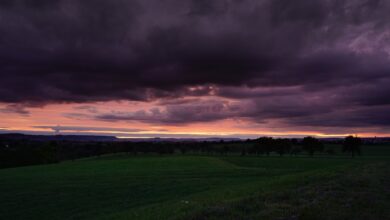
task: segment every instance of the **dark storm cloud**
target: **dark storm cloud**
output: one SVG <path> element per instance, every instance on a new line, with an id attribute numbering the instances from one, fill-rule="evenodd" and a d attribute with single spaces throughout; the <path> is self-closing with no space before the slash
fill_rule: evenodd
<path id="1" fill-rule="evenodd" d="M 80 106 L 73 107 L 75 108 L 73 109 L 78 110 L 85 111 L 91 113 L 98 113 L 98 109 L 94 106 L 84 105 Z"/>
<path id="2" fill-rule="evenodd" d="M 26 116 L 30 114 L 30 113 L 26 108 L 24 105 L 16 104 L 8 104 L 10 105 L 6 105 L 4 108 L 0 108 L 0 112 L 3 113 L 13 113 L 22 115 L 26 115 Z"/>
<path id="3" fill-rule="evenodd" d="M 368 107 L 353 109 L 347 109 L 336 111 L 331 112 L 327 114 L 314 115 L 303 118 L 295 118 L 290 121 L 290 123 L 297 125 L 313 126 L 332 127 L 377 127 L 381 129 L 386 128 L 390 126 L 390 116 L 388 113 L 390 110 L 390 106 L 374 106 L 376 107 L 366 108 Z"/>
<path id="4" fill-rule="evenodd" d="M 378 120 L 384 112 L 375 110 L 389 105 L 387 86 L 390 80 L 390 63 L 389 0 L 300 0 L 296 1 L 274 0 L 169 0 L 165 1 L 87 0 L 82 1 L 70 0 L 5 0 L 0 2 L 0 101 L 17 106 L 26 103 L 44 104 L 70 102 L 88 102 L 126 99 L 144 101 L 159 100 L 159 104 L 167 103 L 163 109 L 146 112 L 115 113 L 96 116 L 105 120 L 137 120 L 164 123 L 189 123 L 193 121 L 211 121 L 234 117 L 243 117 L 258 121 L 277 118 L 284 119 L 289 123 L 300 124 L 311 116 L 342 112 L 352 107 L 351 114 L 357 116 L 343 122 L 349 124 L 354 119 L 385 123 L 358 116 L 372 111 L 378 113 Z M 182 102 L 185 96 L 207 96 L 211 95 L 244 100 L 239 109 L 233 111 L 220 103 L 212 104 Z M 190 106 L 199 106 L 197 115 Z M 98 114 L 95 110 L 85 108 L 91 114 Z M 388 120 L 384 115 L 382 122 Z"/>
<path id="5" fill-rule="evenodd" d="M 164 124 L 173 124 L 177 125 L 195 122 L 210 122 L 240 115 L 240 107 L 232 103 L 216 100 L 209 100 L 207 101 L 199 101 L 191 103 L 170 104 L 164 107 L 158 108 L 157 107 L 146 110 L 142 110 L 130 112 L 122 112 L 114 111 L 109 113 L 99 114 L 95 116 L 96 119 L 106 121 L 140 121 L 149 123 Z"/>
<path id="6" fill-rule="evenodd" d="M 64 131 L 71 131 L 75 132 L 76 131 L 102 131 L 123 132 L 141 132 L 146 130 L 136 129 L 117 128 L 107 127 L 91 127 L 73 126 L 33 126 L 34 128 L 47 129 L 51 129 L 51 130 L 59 132 Z"/>

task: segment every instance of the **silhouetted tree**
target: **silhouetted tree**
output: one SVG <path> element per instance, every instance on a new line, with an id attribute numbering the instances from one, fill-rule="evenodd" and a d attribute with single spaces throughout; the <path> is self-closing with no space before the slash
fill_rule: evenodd
<path id="1" fill-rule="evenodd" d="M 273 151 L 274 139 L 271 137 L 262 137 L 257 139 L 256 144 L 258 154 L 263 154 L 263 153 L 267 154 L 268 157 L 270 153 L 271 152 Z"/>
<path id="2" fill-rule="evenodd" d="M 307 152 L 311 156 L 313 156 L 316 151 L 323 151 L 323 144 L 317 139 L 313 137 L 306 137 L 302 140 L 302 144 L 303 150 Z"/>
<path id="3" fill-rule="evenodd" d="M 360 144 L 361 146 L 362 142 L 360 138 L 351 136 L 347 136 L 344 141 L 343 146 L 343 152 L 350 152 L 352 157 L 356 156 L 355 155 L 355 154 L 359 154 L 361 153 L 360 148 Z"/>
<path id="4" fill-rule="evenodd" d="M 292 147 L 290 151 L 290 155 L 293 156 L 291 155 L 297 156 L 298 154 L 302 152 L 302 148 L 300 146 L 296 146 L 296 145 Z"/>
<path id="5" fill-rule="evenodd" d="M 335 155 L 335 153 L 334 149 L 329 148 L 328 150 L 327 148 L 325 152 L 329 155 Z"/>
<path id="6" fill-rule="evenodd" d="M 291 149 L 291 142 L 287 139 L 275 139 L 277 140 L 273 140 L 272 146 L 273 146 L 274 151 L 278 153 L 281 157 L 282 156 L 286 153 L 288 153 Z"/>
<path id="7" fill-rule="evenodd" d="M 223 154 L 226 155 L 227 155 L 230 150 L 228 145 L 224 145 L 223 148 Z"/>
<path id="8" fill-rule="evenodd" d="M 241 156 L 246 156 L 247 152 L 246 153 L 246 149 L 244 146 L 241 150 Z"/>

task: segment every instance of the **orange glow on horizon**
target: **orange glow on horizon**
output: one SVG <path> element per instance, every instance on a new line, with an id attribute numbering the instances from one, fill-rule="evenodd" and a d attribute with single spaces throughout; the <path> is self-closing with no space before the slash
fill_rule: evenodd
<path id="1" fill-rule="evenodd" d="M 131 102 L 122 101 L 118 102 L 102 102 L 86 104 L 56 104 L 40 107 L 28 108 L 30 114 L 26 115 L 11 113 L 0 112 L 0 130 L 4 132 L 14 132 L 55 134 L 54 129 L 48 128 L 42 128 L 42 126 L 67 126 L 67 130 L 61 131 L 61 134 L 73 134 L 110 135 L 120 137 L 158 137 L 159 135 L 172 137 L 184 135 L 198 137 L 206 136 L 243 137 L 248 136 L 252 137 L 259 136 L 306 136 L 308 135 L 320 137 L 343 137 L 351 134 L 363 137 L 381 137 L 390 136 L 390 134 L 377 132 L 369 130 L 362 132 L 355 128 L 350 130 L 342 130 L 339 132 L 330 132 L 318 130 L 310 127 L 304 129 L 297 127 L 282 125 L 276 120 L 261 124 L 257 124 L 253 122 L 243 119 L 228 119 L 206 122 L 200 122 L 184 124 L 156 124 L 138 121 L 110 121 L 98 120 L 93 117 L 95 111 L 104 113 L 125 111 L 136 111 L 148 109 L 156 106 L 156 103 Z M 0 104 L 0 108 L 4 107 L 4 104 Z M 68 129 L 75 126 L 74 130 Z"/>

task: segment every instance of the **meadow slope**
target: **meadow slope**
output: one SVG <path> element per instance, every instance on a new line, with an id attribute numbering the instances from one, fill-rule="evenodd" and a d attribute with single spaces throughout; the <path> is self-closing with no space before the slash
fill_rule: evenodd
<path id="1" fill-rule="evenodd" d="M 235 219 L 248 216 L 252 219 L 291 216 L 295 217 L 300 213 L 314 214 L 308 211 L 304 201 L 311 196 L 324 198 L 317 188 L 322 189 L 328 183 L 339 184 L 338 180 L 348 182 L 348 176 L 357 179 L 366 179 L 375 181 L 365 184 L 375 198 L 377 191 L 370 189 L 374 187 L 379 188 L 388 183 L 384 173 L 388 174 L 387 156 L 381 153 L 379 157 L 371 155 L 355 159 L 348 158 L 266 157 L 246 157 L 232 156 L 222 157 L 200 156 L 143 156 L 135 157 L 124 155 L 107 156 L 57 164 L 6 169 L 0 170 L 0 219 Z M 333 200 L 325 198 L 325 201 L 318 200 L 318 204 L 313 205 L 313 210 L 320 209 L 321 204 L 325 205 Z M 383 202 L 378 205 L 378 216 L 384 216 L 383 207 L 388 207 L 388 202 Z M 270 203 L 264 202 L 264 198 L 269 198 Z M 363 170 L 373 170 L 377 172 L 367 172 Z M 300 201 L 298 195 L 303 196 Z"/>

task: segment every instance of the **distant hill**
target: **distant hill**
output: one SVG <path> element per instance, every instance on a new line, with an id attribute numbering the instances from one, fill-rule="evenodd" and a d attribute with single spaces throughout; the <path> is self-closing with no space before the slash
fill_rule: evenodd
<path id="1" fill-rule="evenodd" d="M 162 138 L 157 137 L 153 138 L 122 138 L 118 140 L 122 141 L 139 142 L 211 142 L 230 141 L 242 141 L 242 139 L 238 138 L 226 138 L 222 137 L 202 138 Z"/>
<path id="2" fill-rule="evenodd" d="M 17 133 L 10 133 L 8 134 L 0 134 L 0 139 L 17 140 L 21 140 L 42 141 L 81 141 L 79 142 L 86 141 L 91 141 L 106 142 L 115 141 L 119 140 L 116 137 L 112 136 L 105 136 L 83 135 L 29 135 Z"/>
<path id="3" fill-rule="evenodd" d="M 81 142 L 85 141 L 108 142 L 118 141 L 135 142 L 205 142 L 234 141 L 240 141 L 243 139 L 237 138 L 225 138 L 221 137 L 203 138 L 161 138 L 157 137 L 153 138 L 118 138 L 114 136 L 108 136 L 86 135 L 33 135 L 17 133 L 8 133 L 4 134 L 0 134 L 0 139 L 17 140 L 45 141 L 74 141 Z"/>
<path id="4" fill-rule="evenodd" d="M 83 135 L 35 135 L 16 133 L 7 133 L 5 134 L 0 134 L 0 140 L 20 140 L 43 141 L 65 141 L 88 142 L 112 142 L 116 141 L 125 142 L 214 142 L 227 141 L 225 142 L 234 141 L 245 141 L 244 139 L 236 138 L 219 137 L 199 138 L 162 138 L 158 137 L 152 138 L 118 138 L 114 136 Z M 373 144 L 390 143 L 390 137 L 368 137 L 361 139 L 367 144 Z M 326 142 L 341 143 L 345 138 L 318 138 L 321 140 Z M 301 138 L 295 138 L 299 141 Z"/>
<path id="5" fill-rule="evenodd" d="M 119 141 L 142 142 L 201 142 L 205 141 L 208 142 L 231 141 L 239 141 L 242 139 L 236 138 L 222 138 L 218 137 L 208 138 L 158 138 L 160 137 L 152 138 L 122 138 L 120 139 L 114 136 L 108 136 L 86 135 L 33 135 L 17 133 L 8 133 L 6 134 L 0 134 L 0 139 L 17 140 L 45 141 L 91 141 L 104 142 Z"/>

